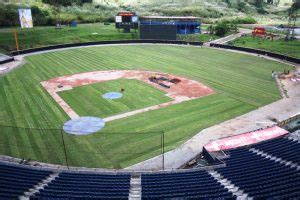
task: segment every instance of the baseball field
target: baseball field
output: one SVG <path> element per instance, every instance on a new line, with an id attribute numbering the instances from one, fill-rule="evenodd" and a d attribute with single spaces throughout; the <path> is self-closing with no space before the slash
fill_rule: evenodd
<path id="1" fill-rule="evenodd" d="M 122 168 L 150 158 L 161 153 L 161 132 L 165 132 L 165 151 L 175 148 L 205 128 L 238 116 L 280 99 L 280 94 L 275 82 L 270 75 L 272 71 L 292 70 L 291 66 L 259 57 L 207 48 L 165 45 L 115 45 L 74 49 L 52 52 L 25 57 L 26 64 L 12 72 L 0 78 L 0 124 L 5 126 L 0 126 L 0 154 L 57 164 L 66 164 L 62 139 L 62 135 L 65 141 L 68 163 L 73 166 L 113 168 Z M 129 117 L 107 122 L 104 128 L 98 133 L 85 136 L 75 136 L 65 133 L 61 134 L 60 130 L 64 123 L 71 119 L 42 86 L 41 82 L 57 77 L 86 72 L 103 70 L 148 70 L 181 76 L 197 81 L 213 89 L 215 93 L 207 96 L 135 115 Z M 105 117 L 171 101 L 163 92 L 139 81 L 118 79 L 117 80 L 77 87 L 58 94 L 81 116 L 90 116 Z M 100 94 L 125 88 L 125 95 L 123 99 L 116 101 L 106 101 L 100 98 Z"/>

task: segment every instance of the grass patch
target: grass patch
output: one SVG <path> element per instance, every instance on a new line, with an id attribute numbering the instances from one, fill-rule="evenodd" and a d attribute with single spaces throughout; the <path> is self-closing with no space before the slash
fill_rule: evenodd
<path id="1" fill-rule="evenodd" d="M 109 25 L 105 25 L 102 23 L 95 23 L 93 24 L 78 24 L 78 27 L 64 27 L 61 29 L 57 29 L 53 26 L 37 27 L 32 28 L 34 29 L 23 29 L 17 28 L 19 47 L 22 51 L 22 49 L 34 48 L 52 45 L 72 43 L 86 42 L 101 41 L 113 40 L 134 39 L 139 39 L 138 33 L 131 29 L 131 33 L 123 33 L 122 30 L 118 31 L 113 23 Z M 12 28 L 0 28 L 0 52 L 3 53 L 8 54 L 12 51 L 15 51 L 16 49 L 15 41 Z M 191 34 L 187 35 L 178 35 L 178 39 L 187 41 L 208 42 L 210 38 L 211 40 L 218 39 L 219 37 L 215 35 L 201 34 Z M 202 28 L 206 29 L 208 25 L 204 25 Z M 93 33 L 99 33 L 97 34 L 91 34 Z"/>
<path id="2" fill-rule="evenodd" d="M 214 89 L 216 94 L 155 110 L 107 123 L 103 130 L 99 133 L 86 136 L 73 136 L 65 134 L 69 164 L 73 166 L 102 167 L 117 168 L 124 167 L 160 154 L 160 132 L 165 131 L 165 146 L 166 150 L 174 149 L 203 129 L 213 125 L 243 114 L 281 98 L 275 82 L 271 77 L 271 71 L 282 71 L 293 67 L 273 61 L 254 56 L 207 48 L 190 47 L 163 45 L 122 45 L 81 48 L 46 53 L 26 57 L 26 64 L 0 79 L 0 124 L 14 126 L 44 128 L 60 128 L 69 118 L 60 107 L 40 84 L 40 82 L 60 76 L 90 71 L 121 69 L 148 70 L 179 75 L 201 82 Z M 65 165 L 60 130 L 36 130 L 20 129 L 1 126 L 0 131 L 0 154 Z M 144 132 L 153 132 L 148 134 L 141 134 Z"/>
<path id="3" fill-rule="evenodd" d="M 247 47 L 252 48 L 265 50 L 290 56 L 297 58 L 300 58 L 300 40 L 285 41 L 284 39 L 277 40 L 271 41 L 273 40 L 266 40 L 261 38 L 248 36 L 246 36 L 237 39 L 233 41 L 233 45 L 243 47 Z"/>
<path id="4" fill-rule="evenodd" d="M 71 90 L 59 92 L 59 94 L 72 108 L 75 112 L 81 116 L 95 116 L 103 118 L 147 107 L 156 105 L 167 102 L 173 100 L 166 96 L 164 92 L 154 88 L 148 84 L 142 82 L 138 80 L 119 79 L 119 80 L 108 81 L 106 82 L 89 85 L 84 86 L 76 87 Z M 125 90 L 122 98 L 114 100 L 109 100 L 102 98 L 102 95 L 109 92 L 118 92 L 122 88 L 126 89 Z"/>
<path id="5" fill-rule="evenodd" d="M 178 35 L 178 39 L 190 42 L 209 42 L 207 41 L 212 40 L 219 39 L 220 37 L 216 35 L 212 34 L 188 34 L 186 35 Z"/>
<path id="6" fill-rule="evenodd" d="M 105 25 L 102 23 L 97 23 L 93 24 L 79 24 L 78 27 L 64 27 L 61 29 L 57 29 L 53 26 L 43 27 L 36 27 L 32 29 L 17 29 L 18 35 L 19 45 L 20 49 L 24 49 L 33 48 L 51 45 L 71 43 L 87 42 L 98 41 L 113 40 L 132 39 L 137 39 L 137 34 L 133 31 L 130 33 L 123 33 L 121 30 L 120 32 L 116 29 L 114 24 L 109 25 Z M 16 50 L 15 41 L 13 34 L 13 29 L 0 29 L 0 49 L 7 51 L 5 52 Z M 99 33 L 97 34 L 91 34 L 93 33 Z"/>

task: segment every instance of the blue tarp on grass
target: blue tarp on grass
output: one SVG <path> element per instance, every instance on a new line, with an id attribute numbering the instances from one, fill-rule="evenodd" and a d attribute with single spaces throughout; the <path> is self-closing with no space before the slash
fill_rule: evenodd
<path id="1" fill-rule="evenodd" d="M 111 92 L 107 93 L 101 96 L 105 99 L 110 99 L 108 100 L 118 99 L 123 97 L 123 94 L 119 92 Z"/>
<path id="2" fill-rule="evenodd" d="M 99 131 L 105 126 L 105 122 L 100 118 L 87 116 L 88 117 L 82 117 L 75 119 L 67 121 L 64 125 L 63 128 L 64 131 L 70 134 L 77 135 L 86 135 L 95 133 Z"/>

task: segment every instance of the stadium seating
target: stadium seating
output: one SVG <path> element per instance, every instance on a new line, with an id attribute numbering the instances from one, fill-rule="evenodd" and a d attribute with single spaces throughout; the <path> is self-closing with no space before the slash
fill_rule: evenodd
<path id="1" fill-rule="evenodd" d="M 27 168 L 23 166 L 8 165 L 6 164 L 0 163 L 0 199 L 16 199 L 17 197 L 22 195 L 31 188 L 42 180 L 44 179 L 51 174 L 51 171 L 39 170 L 35 169 Z"/>
<path id="2" fill-rule="evenodd" d="M 142 174 L 141 180 L 142 186 L 142 199 L 152 199 L 175 198 L 187 198 L 191 199 L 193 198 L 197 199 L 210 198 L 226 198 L 230 199 L 231 198 L 235 199 L 230 192 L 226 189 L 219 183 L 210 175 L 205 171 L 192 171 L 190 172 L 173 173 L 147 174 Z"/>
<path id="3" fill-rule="evenodd" d="M 249 149 L 237 149 L 229 151 L 230 157 L 225 159 L 226 163 L 226 167 L 216 169 L 223 177 L 231 181 L 231 183 L 238 187 L 250 196 L 256 198 L 266 199 L 267 198 L 284 198 L 289 197 L 287 198 L 299 197 L 300 193 L 300 174 L 296 168 L 292 168 L 283 164 L 269 159 L 256 154 L 256 153 L 249 151 Z"/>
<path id="4" fill-rule="evenodd" d="M 64 198 L 81 199 L 85 198 L 96 199 L 128 199 L 130 186 L 131 174 L 119 175 L 98 174 L 84 173 L 69 173 L 63 172 L 54 180 L 50 182 L 50 183 L 37 193 L 30 199 L 49 198 Z"/>
<path id="5" fill-rule="evenodd" d="M 294 163 L 299 164 L 300 162 L 300 144 L 298 141 L 294 141 L 290 139 L 286 138 L 277 138 L 279 139 L 275 139 L 260 143 L 252 146 L 254 148 L 258 150 L 262 151 L 278 158 L 284 159 L 284 160 L 293 162 Z"/>
<path id="6" fill-rule="evenodd" d="M 300 142 L 285 138 L 278 138 L 271 140 L 250 146 L 252 147 L 234 149 L 227 152 L 230 156 L 223 157 L 227 167 L 218 167 L 213 170 L 211 174 L 215 176 L 217 171 L 220 175 L 218 179 L 226 181 L 236 187 L 245 194 L 256 199 L 280 198 L 281 199 L 297 199 L 300 195 L 300 177 L 299 162 Z M 0 199 L 15 199 L 44 180 L 50 180 L 42 188 L 30 196 L 30 199 L 128 199 L 130 190 L 131 173 L 118 173 L 116 174 L 84 172 L 66 172 L 54 173 L 48 170 L 43 170 L 21 165 L 8 164 L 0 162 Z M 175 199 L 179 198 L 192 199 L 236 199 L 237 192 L 233 194 L 204 169 L 202 170 L 190 170 L 178 172 L 141 173 L 141 193 L 142 199 Z M 281 163 L 265 155 L 260 155 L 254 149 L 285 160 Z M 292 162 L 293 165 L 287 165 L 286 162 Z"/>

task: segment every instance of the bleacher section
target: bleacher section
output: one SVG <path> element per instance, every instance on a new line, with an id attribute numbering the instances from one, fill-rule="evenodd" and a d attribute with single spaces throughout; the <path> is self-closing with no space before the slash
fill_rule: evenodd
<path id="1" fill-rule="evenodd" d="M 10 165 L 0 164 L 0 198 L 1 200 L 6 199 L 15 199 L 19 196 L 23 195 L 23 193 L 27 191 L 42 180 L 44 179 L 52 173 L 49 171 L 35 170 L 27 168 L 20 166 L 21 167 L 17 166 Z"/>
<path id="2" fill-rule="evenodd" d="M 259 155 L 246 149 L 237 149 L 229 151 L 230 157 L 225 160 L 226 164 L 226 168 L 219 168 L 215 170 L 221 174 L 221 175 L 229 181 L 251 197 L 264 199 L 269 198 L 284 198 L 282 199 L 300 197 L 300 172 L 296 168 L 292 168 L 288 166 L 283 163 L 276 162 L 270 159 Z"/>
<path id="3" fill-rule="evenodd" d="M 49 198 L 61 198 L 82 199 L 86 198 L 93 199 L 128 199 L 130 186 L 131 174 L 119 175 L 97 174 L 68 173 L 64 172 L 60 173 L 58 177 L 46 186 L 32 197 L 29 199 Z"/>
<path id="4" fill-rule="evenodd" d="M 200 199 L 215 198 L 222 199 L 226 198 L 231 199 L 235 199 L 232 194 L 219 183 L 210 175 L 205 171 L 190 171 L 192 172 L 172 173 L 148 174 L 142 174 L 141 182 L 142 184 L 142 199 L 152 199 L 177 198 Z"/>
<path id="5" fill-rule="evenodd" d="M 277 138 L 279 139 L 275 139 L 261 143 L 251 146 L 256 149 L 264 152 L 276 157 L 281 158 L 287 161 L 290 161 L 296 164 L 298 163 L 299 165 L 300 161 L 300 145 L 299 141 L 294 141 L 290 139 L 286 138 Z"/>
<path id="6" fill-rule="evenodd" d="M 271 140 L 243 148 L 232 149 L 225 152 L 228 156 L 222 157 L 227 167 L 215 166 L 201 169 L 172 172 L 140 173 L 134 173 L 134 177 L 141 180 L 141 197 L 146 200 L 151 199 L 172 199 L 176 198 L 195 199 L 235 199 L 238 197 L 251 197 L 255 199 L 265 199 L 272 198 L 287 199 L 292 198 L 296 199 L 300 197 L 300 161 L 299 157 L 300 151 L 300 141 L 291 139 L 285 137 Z M 54 172 L 31 167 L 14 164 L 7 164 L 0 162 L 0 199 L 16 199 L 21 196 L 25 196 L 33 199 L 128 199 L 131 193 L 131 186 L 132 174 L 124 172 L 113 173 L 93 172 Z"/>

